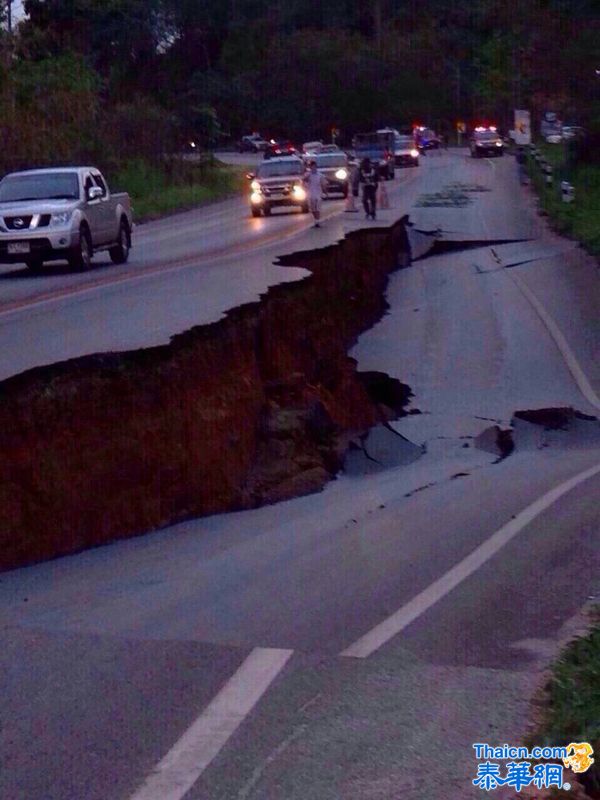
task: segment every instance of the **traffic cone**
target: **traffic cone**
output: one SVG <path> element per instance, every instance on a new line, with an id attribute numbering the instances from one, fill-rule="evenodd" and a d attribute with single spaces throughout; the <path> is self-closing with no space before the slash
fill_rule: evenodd
<path id="1" fill-rule="evenodd" d="M 385 186 L 385 182 L 379 182 L 379 207 L 382 209 L 389 209 L 389 200 L 387 190 Z"/>

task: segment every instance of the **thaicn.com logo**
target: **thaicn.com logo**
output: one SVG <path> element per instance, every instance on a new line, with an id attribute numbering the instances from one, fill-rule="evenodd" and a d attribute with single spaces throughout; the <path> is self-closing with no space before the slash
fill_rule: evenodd
<path id="1" fill-rule="evenodd" d="M 526 787 L 532 785 L 539 789 L 547 789 L 554 787 L 568 791 L 572 786 L 564 770 L 569 770 L 574 773 L 585 773 L 594 763 L 592 746 L 587 742 L 572 743 L 565 747 L 535 747 L 531 749 L 506 745 L 494 746 L 484 743 L 473 743 L 476 758 L 479 762 L 477 766 L 477 774 L 472 783 L 483 790 L 490 792 L 501 787 L 511 787 L 517 792 Z"/>

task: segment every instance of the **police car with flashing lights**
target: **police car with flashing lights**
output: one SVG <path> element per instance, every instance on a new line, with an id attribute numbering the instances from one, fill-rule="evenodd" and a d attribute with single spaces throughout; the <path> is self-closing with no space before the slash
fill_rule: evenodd
<path id="1" fill-rule="evenodd" d="M 504 152 L 504 143 L 502 139 L 499 135 L 495 126 L 477 126 L 474 130 L 470 138 L 470 152 L 472 157 L 476 158 L 484 156 L 503 156 Z"/>

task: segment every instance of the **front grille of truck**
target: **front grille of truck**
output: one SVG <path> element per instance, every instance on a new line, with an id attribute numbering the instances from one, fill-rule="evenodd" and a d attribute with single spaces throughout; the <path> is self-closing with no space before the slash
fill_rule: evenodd
<path id="1" fill-rule="evenodd" d="M 271 194 L 288 194 L 291 188 L 289 184 L 281 185 L 271 185 L 262 187 L 262 191 L 265 196 L 269 196 Z"/>
<path id="2" fill-rule="evenodd" d="M 33 215 L 25 215 L 21 216 L 15 216 L 5 217 L 4 219 L 5 229 L 12 231 L 18 231 L 29 230 L 31 226 Z M 51 219 L 51 214 L 41 214 L 39 220 L 37 227 L 48 227 Z"/>
<path id="3" fill-rule="evenodd" d="M 29 229 L 32 219 L 32 215 L 26 215 L 22 216 L 17 216 L 5 217 L 4 220 L 7 230 L 25 230 Z"/>

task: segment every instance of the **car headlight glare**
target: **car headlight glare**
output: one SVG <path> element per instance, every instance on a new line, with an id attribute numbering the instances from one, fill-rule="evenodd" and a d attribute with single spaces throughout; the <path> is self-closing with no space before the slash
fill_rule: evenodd
<path id="1" fill-rule="evenodd" d="M 306 197 L 306 192 L 303 187 L 299 185 L 295 185 L 293 188 L 293 192 L 294 198 L 303 201 Z"/>
<path id="2" fill-rule="evenodd" d="M 50 223 L 53 226 L 62 226 L 68 224 L 72 216 L 73 212 L 71 211 L 64 211 L 52 215 Z"/>
<path id="3" fill-rule="evenodd" d="M 411 157 L 413 158 L 417 158 L 419 157 L 419 153 L 417 149 L 412 149 L 410 152 Z"/>
<path id="4" fill-rule="evenodd" d="M 262 196 L 261 194 L 257 192 L 253 192 L 251 195 L 250 199 L 252 204 L 258 204 L 262 202 Z"/>
<path id="5" fill-rule="evenodd" d="M 498 147 L 502 147 L 502 143 L 500 142 L 496 142 L 496 146 Z"/>
<path id="6" fill-rule="evenodd" d="M 260 192 L 261 186 L 259 182 L 255 180 L 253 180 L 250 185 L 252 190 L 257 193 Z"/>
<path id="7" fill-rule="evenodd" d="M 348 176 L 347 170 L 343 168 L 341 168 L 336 171 L 335 176 L 338 180 L 346 180 Z"/>

